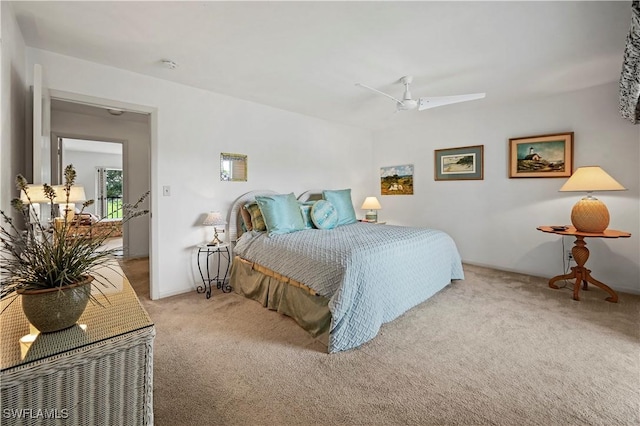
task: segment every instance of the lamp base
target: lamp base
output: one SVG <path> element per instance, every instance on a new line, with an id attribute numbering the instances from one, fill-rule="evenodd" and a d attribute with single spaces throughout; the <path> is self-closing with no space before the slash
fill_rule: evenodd
<path id="1" fill-rule="evenodd" d="M 369 221 L 377 222 L 377 211 L 373 210 L 371 210 L 366 213 L 365 218 L 368 222 Z"/>
<path id="2" fill-rule="evenodd" d="M 75 204 L 73 203 L 63 203 L 59 204 L 59 209 L 60 217 L 65 218 L 66 218 L 67 222 L 71 222 L 74 218 L 75 214 Z"/>
<path id="3" fill-rule="evenodd" d="M 222 244 L 223 242 L 219 239 L 217 229 L 216 230 L 214 226 L 214 236 L 213 240 L 208 243 L 207 242 L 207 246 L 216 246 Z"/>
<path id="4" fill-rule="evenodd" d="M 573 225 L 578 231 L 592 233 L 601 233 L 606 230 L 609 224 L 610 218 L 608 210 L 605 204 L 596 198 L 591 196 L 587 196 L 574 205 L 571 215 L 571 221 Z"/>

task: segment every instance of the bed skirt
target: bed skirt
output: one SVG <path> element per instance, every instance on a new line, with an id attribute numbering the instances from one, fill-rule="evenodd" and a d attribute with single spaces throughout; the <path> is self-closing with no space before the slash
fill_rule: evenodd
<path id="1" fill-rule="evenodd" d="M 312 290 L 302 284 L 292 280 L 266 268 L 236 256 L 231 266 L 230 283 L 235 292 L 243 295 L 248 298 L 258 301 L 265 307 L 292 318 L 304 329 L 326 345 L 328 345 L 328 338 L 331 322 L 331 314 L 328 307 L 329 299 L 315 294 Z"/>

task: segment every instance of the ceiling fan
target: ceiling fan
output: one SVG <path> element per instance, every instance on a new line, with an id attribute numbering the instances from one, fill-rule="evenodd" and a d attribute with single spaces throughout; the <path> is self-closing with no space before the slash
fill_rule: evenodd
<path id="1" fill-rule="evenodd" d="M 416 100 L 412 99 L 409 87 L 413 80 L 413 76 L 404 76 L 399 80 L 405 87 L 403 98 L 399 99 L 393 96 L 361 83 L 356 83 L 356 86 L 362 87 L 387 97 L 395 101 L 398 112 L 399 111 L 418 109 L 420 111 L 450 104 L 475 100 L 484 98 L 487 94 L 481 93 L 447 96 L 429 97 L 423 97 Z"/>

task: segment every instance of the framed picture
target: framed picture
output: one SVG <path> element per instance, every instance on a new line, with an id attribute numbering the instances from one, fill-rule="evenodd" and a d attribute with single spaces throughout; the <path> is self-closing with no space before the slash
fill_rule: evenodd
<path id="1" fill-rule="evenodd" d="M 464 147 L 435 150 L 435 181 L 450 180 L 483 180 L 483 153 L 484 145 L 478 145 Z"/>
<path id="2" fill-rule="evenodd" d="M 414 166 L 410 164 L 406 165 L 382 167 L 380 168 L 381 184 L 381 195 L 413 195 L 413 174 Z"/>
<path id="3" fill-rule="evenodd" d="M 568 177 L 572 176 L 573 162 L 573 132 L 559 134 L 543 135 L 509 139 L 509 178 L 537 178 Z"/>

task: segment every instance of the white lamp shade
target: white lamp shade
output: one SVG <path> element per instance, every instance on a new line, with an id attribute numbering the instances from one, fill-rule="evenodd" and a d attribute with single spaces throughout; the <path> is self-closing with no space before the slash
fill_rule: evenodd
<path id="1" fill-rule="evenodd" d="M 208 213 L 204 220 L 202 224 L 204 226 L 215 226 L 226 225 L 226 221 L 223 216 L 221 212 L 217 211 L 213 211 L 213 212 Z"/>
<path id="2" fill-rule="evenodd" d="M 43 184 L 27 184 L 27 191 L 29 198 L 27 200 L 27 196 L 24 191 L 20 191 L 20 198 L 24 203 L 28 203 L 30 198 L 30 202 L 34 204 L 44 203 L 48 203 L 51 201 L 45 196 Z"/>
<path id="3" fill-rule="evenodd" d="M 54 188 L 56 196 L 53 203 L 60 204 L 73 203 L 86 201 L 86 197 L 84 187 L 79 185 L 74 185 L 70 187 L 69 197 L 68 201 L 64 185 L 56 185 L 52 188 Z"/>
<path id="4" fill-rule="evenodd" d="M 372 210 L 377 210 L 381 209 L 381 206 L 379 202 L 375 196 L 371 196 L 373 197 L 366 197 L 366 198 L 361 207 L 361 209 Z"/>
<path id="5" fill-rule="evenodd" d="M 627 190 L 624 187 L 598 166 L 586 166 L 576 169 L 574 173 L 560 189 L 561 192 L 581 192 L 606 191 Z"/>

